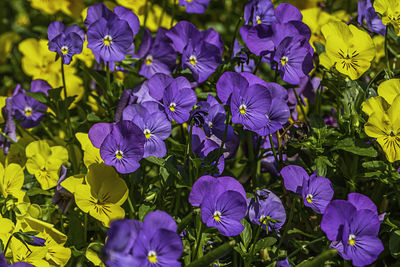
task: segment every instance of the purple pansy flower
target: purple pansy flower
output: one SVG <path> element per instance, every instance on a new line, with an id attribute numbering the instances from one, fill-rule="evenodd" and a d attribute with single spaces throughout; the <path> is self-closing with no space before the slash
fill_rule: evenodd
<path id="1" fill-rule="evenodd" d="M 326 207 L 332 199 L 334 193 L 333 188 L 331 183 L 328 178 L 322 177 L 317 177 L 315 172 L 310 177 L 307 173 L 302 167 L 294 165 L 284 166 L 281 171 L 281 175 L 284 180 L 284 184 L 286 189 L 293 192 L 297 194 L 301 194 L 303 198 L 305 206 L 310 207 L 316 212 L 321 214 L 325 212 Z"/>
<path id="2" fill-rule="evenodd" d="M 384 36 L 386 31 L 386 27 L 382 22 L 382 21 L 379 16 L 376 12 L 370 0 L 365 0 L 367 1 L 359 1 L 358 4 L 358 24 L 363 25 L 364 18 L 365 19 L 367 27 L 372 31 L 383 36 Z"/>
<path id="3" fill-rule="evenodd" d="M 287 37 L 281 41 L 277 47 L 274 59 L 278 64 L 278 69 L 280 72 L 282 79 L 287 82 L 293 84 L 300 84 L 300 79 L 308 75 L 313 68 L 313 62 L 312 55 L 309 51 L 309 49 L 304 43 L 308 42 L 305 38 L 299 38 Z"/>
<path id="4" fill-rule="evenodd" d="M 290 267 L 290 265 L 288 259 L 289 258 L 283 258 L 285 259 L 281 259 L 277 261 L 275 267 Z"/>
<path id="5" fill-rule="evenodd" d="M 8 263 L 5 258 L 4 254 L 1 251 L 0 254 L 0 267 L 35 267 L 34 265 L 24 262 L 17 262 L 10 265 Z"/>
<path id="6" fill-rule="evenodd" d="M 59 179 L 57 183 L 57 187 L 54 195 L 51 201 L 59 207 L 62 214 L 66 214 L 73 202 L 73 194 L 61 186 L 61 181 L 62 182 L 66 179 L 67 169 L 65 166 L 61 165 L 60 175 Z"/>
<path id="7" fill-rule="evenodd" d="M 178 123 L 183 123 L 187 121 L 190 116 L 190 112 L 196 103 L 196 95 L 192 89 L 191 89 L 189 81 L 183 77 L 178 77 L 171 82 L 165 90 L 163 96 L 163 102 L 165 111 L 168 116 L 169 120 L 174 120 Z"/>
<path id="8" fill-rule="evenodd" d="M 145 29 L 143 38 L 142 43 L 136 56 L 143 58 L 143 62 L 140 68 L 139 74 L 149 79 L 156 73 L 171 74 L 176 65 L 176 55 L 169 39 L 165 35 L 167 29 L 159 28 L 157 34 L 155 38 L 152 37 L 149 30 Z"/>
<path id="9" fill-rule="evenodd" d="M 207 8 L 208 5 L 210 0 L 179 0 L 179 5 L 181 6 L 185 6 L 186 8 L 186 12 L 189 13 L 197 13 L 201 14 L 204 13 Z"/>
<path id="10" fill-rule="evenodd" d="M 144 105 L 134 104 L 126 107 L 123 112 L 123 120 L 127 120 L 131 121 L 137 125 L 143 132 L 146 138 L 144 146 L 144 158 L 151 156 L 158 157 L 164 157 L 167 151 L 165 144 L 163 141 L 169 137 L 171 130 L 171 123 L 167 118 L 164 112 L 156 110 L 155 111 L 146 109 Z"/>
<path id="11" fill-rule="evenodd" d="M 194 206 L 200 206 L 202 221 L 209 227 L 216 227 L 224 236 L 234 236 L 243 231 L 244 227 L 240 222 L 245 216 L 247 208 L 246 199 L 246 195 L 243 186 L 235 179 L 231 177 L 226 177 L 214 178 L 211 176 L 201 176 L 195 183 L 189 196 L 189 202 Z"/>
<path id="12" fill-rule="evenodd" d="M 133 43 L 133 34 L 127 22 L 116 17 L 112 17 L 109 21 L 103 18 L 98 20 L 90 26 L 87 33 L 88 45 L 87 45 L 92 51 L 98 63 L 102 61 L 111 63 L 116 61 L 120 61 L 124 60 L 126 55 L 130 52 L 130 49 Z"/>
<path id="13" fill-rule="evenodd" d="M 245 6 L 244 12 L 244 16 L 245 24 L 249 26 L 250 22 L 255 26 L 255 25 L 262 24 L 270 25 L 271 23 L 275 22 L 274 7 L 271 1 L 272 0 L 250 0 Z"/>
<path id="14" fill-rule="evenodd" d="M 189 68 L 193 75 L 194 79 L 200 83 L 204 82 L 215 71 L 222 61 L 219 48 L 206 42 L 203 40 L 190 40 L 183 53 L 182 58 L 182 68 L 184 69 Z"/>
<path id="15" fill-rule="evenodd" d="M 321 221 L 321 228 L 326 234 L 328 239 L 332 241 L 331 247 L 335 248 L 344 259 L 351 260 L 354 266 L 364 266 L 373 263 L 384 249 L 381 241 L 377 236 L 380 226 L 380 222 L 379 217 L 376 211 L 376 206 L 367 197 L 356 193 L 348 195 L 348 201 L 342 200 L 333 200 L 327 207 Z"/>
<path id="16" fill-rule="evenodd" d="M 202 159 L 205 159 L 209 153 L 215 150 L 220 148 L 220 146 L 216 142 L 211 139 L 207 138 L 207 137 L 202 129 L 198 127 L 194 126 L 193 125 L 192 134 L 192 152 L 193 152 Z M 221 155 L 221 156 L 218 161 L 218 165 L 216 166 L 218 170 L 218 174 L 220 174 L 224 171 L 225 163 L 224 155 Z M 210 164 L 215 165 L 215 161 Z"/>
<path id="17" fill-rule="evenodd" d="M 278 231 L 286 221 L 286 213 L 281 201 L 274 193 L 269 190 L 265 189 L 263 190 L 258 190 L 256 194 L 256 198 L 248 199 L 248 214 L 249 218 L 252 223 L 260 225 L 264 229 L 266 229 L 268 223 L 268 230 Z M 268 217 L 278 221 L 280 222 L 268 222 Z"/>
<path id="18" fill-rule="evenodd" d="M 271 104 L 272 98 L 269 91 L 266 87 L 256 84 L 251 86 L 242 88 L 239 90 L 234 90 L 232 94 L 231 104 L 232 122 L 235 123 L 241 123 L 244 127 L 246 129 L 254 131 L 264 127 L 269 121 L 266 115 Z"/>
<path id="19" fill-rule="evenodd" d="M 177 227 L 176 223 L 170 215 L 162 211 L 149 212 L 145 218 L 143 223 L 136 220 L 119 220 L 112 222 L 109 229 L 107 242 L 104 247 L 104 252 L 107 257 L 106 264 L 111 267 L 126 266 L 149 266 L 172 267 L 181 265 L 178 260 L 182 252 L 183 248 L 182 242 L 178 234 L 176 233 Z"/>
<path id="20" fill-rule="evenodd" d="M 4 127 L 2 131 L 7 135 L 14 141 L 17 142 L 16 128 L 13 116 L 13 96 L 14 96 L 24 91 L 18 83 L 15 89 L 14 88 L 13 94 L 12 96 L 7 98 L 6 101 L 5 105 L 2 109 L 2 114 L 5 121 L 5 123 Z M 12 142 L 3 136 L 0 136 L 0 146 L 3 150 L 4 155 L 8 154 L 11 143 Z"/>
<path id="21" fill-rule="evenodd" d="M 119 173 L 130 173 L 135 171 L 140 166 L 139 162 L 143 157 L 144 153 L 145 135 L 141 129 L 131 121 L 122 120 L 115 124 L 101 123 L 94 124 L 89 131 L 89 138 L 94 146 L 100 149 L 100 155 L 106 165 L 114 166 Z"/>
<path id="22" fill-rule="evenodd" d="M 12 97 L 14 118 L 21 121 L 20 125 L 25 128 L 32 128 L 38 125 L 41 121 L 48 107 L 29 96 L 25 95 L 25 92 L 22 88 L 17 94 Z M 39 79 L 31 81 L 31 87 L 30 92 L 39 92 L 43 93 L 47 95 L 47 91 L 53 88 L 45 81 Z"/>
<path id="23" fill-rule="evenodd" d="M 73 55 L 82 53 L 83 44 L 85 40 L 85 33 L 80 27 L 76 25 L 72 25 L 67 28 L 65 28 L 64 24 L 58 21 L 55 21 L 49 25 L 47 32 L 49 41 L 48 45 L 50 51 L 57 52 L 62 59 L 64 64 L 70 64 Z"/>

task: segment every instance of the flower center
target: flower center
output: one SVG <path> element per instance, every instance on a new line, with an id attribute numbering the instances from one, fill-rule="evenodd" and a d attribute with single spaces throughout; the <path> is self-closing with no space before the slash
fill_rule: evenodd
<path id="1" fill-rule="evenodd" d="M 208 124 L 211 129 L 213 127 L 213 123 L 210 121 Z"/>
<path id="2" fill-rule="evenodd" d="M 288 60 L 289 59 L 285 56 L 284 55 L 281 59 L 281 63 L 283 67 L 284 66 L 287 64 Z"/>
<path id="3" fill-rule="evenodd" d="M 247 106 L 245 104 L 241 104 L 239 107 L 239 111 L 242 115 L 246 114 L 247 110 Z"/>
<path id="4" fill-rule="evenodd" d="M 112 41 L 112 37 L 109 35 L 107 35 L 103 37 L 103 41 L 104 45 L 109 46 L 111 45 Z"/>
<path id="5" fill-rule="evenodd" d="M 30 116 L 32 115 L 32 108 L 30 107 L 25 107 L 24 111 L 25 115 L 29 117 Z"/>
<path id="6" fill-rule="evenodd" d="M 191 63 L 194 67 L 195 66 L 197 62 L 197 58 L 193 55 L 192 56 L 191 55 L 189 59 L 190 65 Z"/>
<path id="7" fill-rule="evenodd" d="M 353 68 L 355 71 L 357 66 L 358 68 L 359 66 L 358 61 L 359 60 L 355 59 L 359 54 L 355 49 L 351 54 L 348 50 L 346 53 L 341 49 L 340 48 L 338 53 L 341 58 L 342 58 L 341 62 L 340 62 L 343 68 L 347 68 L 346 69 L 348 72 L 349 68 Z"/>
<path id="8" fill-rule="evenodd" d="M 144 132 L 145 137 L 148 139 L 151 137 L 151 131 L 149 129 L 145 129 Z"/>
<path id="9" fill-rule="evenodd" d="M 356 242 L 355 240 L 356 236 L 352 234 L 349 235 L 349 240 L 348 241 L 351 246 L 354 246 Z"/>
<path id="10" fill-rule="evenodd" d="M 312 202 L 313 196 L 311 194 L 307 194 L 306 199 L 307 202 L 311 204 L 312 203 L 314 202 Z"/>
<path id="11" fill-rule="evenodd" d="M 123 158 L 123 154 L 124 154 L 121 150 L 117 150 L 115 153 L 115 157 L 118 159 L 122 159 Z"/>
<path id="12" fill-rule="evenodd" d="M 150 263 L 156 263 L 158 262 L 157 257 L 157 255 L 155 251 L 151 250 L 148 252 L 148 256 L 147 257 Z"/>
<path id="13" fill-rule="evenodd" d="M 259 222 L 266 225 L 267 223 L 267 217 L 265 215 L 262 215 L 261 217 L 260 215 Z"/>
<path id="14" fill-rule="evenodd" d="M 147 55 L 146 59 L 145 60 L 145 64 L 147 65 L 151 65 L 153 61 L 153 59 L 152 55 Z"/>
<path id="15" fill-rule="evenodd" d="M 191 0 L 186 0 L 186 2 L 191 3 L 193 1 Z"/>
<path id="16" fill-rule="evenodd" d="M 170 111 L 175 112 L 176 108 L 176 103 L 172 102 L 173 103 L 170 103 L 169 107 Z"/>
<path id="17" fill-rule="evenodd" d="M 395 135 L 395 134 L 392 129 L 389 134 L 389 136 L 394 137 Z"/>
<path id="18" fill-rule="evenodd" d="M 257 24 L 261 24 L 262 22 L 260 16 L 256 16 L 256 18 Z"/>
<path id="19" fill-rule="evenodd" d="M 67 46 L 62 46 L 60 50 L 63 55 L 67 55 L 69 50 Z"/>
<path id="20" fill-rule="evenodd" d="M 215 211 L 213 215 L 214 220 L 218 222 L 221 220 L 221 212 L 217 211 Z"/>

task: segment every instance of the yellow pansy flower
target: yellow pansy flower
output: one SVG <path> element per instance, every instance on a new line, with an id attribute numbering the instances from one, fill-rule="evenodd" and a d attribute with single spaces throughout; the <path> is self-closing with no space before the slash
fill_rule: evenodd
<path id="1" fill-rule="evenodd" d="M 0 239 L 3 243 L 5 245 L 13 232 L 15 227 L 14 223 L 10 220 L 6 218 L 0 218 L 0 226 L 1 224 L 0 231 Z"/>
<path id="2" fill-rule="evenodd" d="M 49 51 L 47 43 L 49 42 L 43 39 L 39 40 L 32 38 L 28 38 L 21 42 L 18 47 L 23 56 L 21 61 L 22 69 L 27 75 L 32 76 L 32 79 L 42 79 L 46 81 L 54 88 L 63 87 L 61 71 L 61 59 L 55 60 L 56 53 Z M 64 69 L 67 89 L 67 96 L 72 96 L 77 95 L 73 103 L 77 102 L 83 97 L 84 91 L 82 80 L 77 76 L 75 68 L 73 67 L 74 59 L 70 65 L 64 65 Z M 64 93 L 62 92 L 60 97 L 64 98 Z"/>
<path id="3" fill-rule="evenodd" d="M 16 43 L 20 38 L 18 34 L 14 32 L 6 32 L 1 34 L 0 35 L 0 65 L 5 61 L 10 54 L 10 52 L 14 43 Z"/>
<path id="4" fill-rule="evenodd" d="M 334 65 L 339 72 L 348 76 L 353 80 L 358 79 L 363 73 L 369 69 L 376 52 L 372 39 L 369 34 L 357 28 L 353 25 L 348 25 L 342 22 L 330 22 L 322 27 L 322 32 L 326 40 L 326 47 L 325 45 L 326 52 L 324 53 L 325 57 L 320 61 L 323 66 L 329 69 Z"/>
<path id="5" fill-rule="evenodd" d="M 86 184 L 80 184 L 76 186 L 73 193 L 75 198 L 76 205 L 84 212 L 101 221 L 104 226 L 108 227 L 112 220 L 124 218 L 125 212 L 121 206 L 126 200 L 129 192 L 126 184 L 124 180 L 120 178 L 114 168 L 101 163 L 102 164 L 93 164 L 88 167 L 89 171 L 85 178 Z M 60 184 L 64 187 L 64 182 Z"/>
<path id="6" fill-rule="evenodd" d="M 50 267 L 49 263 L 45 260 L 45 259 L 47 252 L 47 247 L 41 247 L 29 246 L 30 252 L 28 249 L 21 241 L 15 238 L 12 238 L 10 244 L 10 249 L 12 252 L 12 256 L 13 262 L 25 262 L 31 264 L 35 266 L 46 267 Z"/>
<path id="7" fill-rule="evenodd" d="M 392 79 L 390 79 L 383 82 L 378 86 L 378 95 L 383 97 L 389 105 L 393 105 L 392 104 L 394 100 L 400 93 L 400 79 L 396 78 Z"/>
<path id="8" fill-rule="evenodd" d="M 96 163 L 102 163 L 103 161 L 100 155 L 100 149 L 93 146 L 88 136 L 88 134 L 84 133 L 76 133 L 75 135 L 78 141 L 80 142 L 82 150 L 84 151 L 84 155 L 83 160 L 86 167 L 89 168 L 90 165 Z"/>
<path id="9" fill-rule="evenodd" d="M 385 51 L 384 47 L 385 37 L 380 35 L 376 35 L 372 37 L 375 47 L 376 50 L 375 63 L 380 63 L 380 61 L 385 55 Z"/>
<path id="10" fill-rule="evenodd" d="M 392 24 L 397 35 L 400 36 L 400 2 L 397 0 L 375 0 L 373 5 L 376 12 L 382 15 L 382 22 L 385 26 L 386 25 Z"/>
<path id="11" fill-rule="evenodd" d="M 96 266 L 104 267 L 106 266 L 102 261 L 97 253 L 93 249 L 94 246 L 99 246 L 103 245 L 103 244 L 96 242 L 92 243 L 90 243 L 86 250 L 85 255 L 86 258 Z"/>
<path id="12" fill-rule="evenodd" d="M 39 10 L 43 11 L 43 12 L 48 14 L 53 15 L 59 11 L 61 11 L 66 14 L 73 17 L 79 17 L 79 15 L 81 11 L 84 7 L 82 0 L 30 0 L 31 4 L 32 7 Z"/>
<path id="13" fill-rule="evenodd" d="M 61 146 L 56 146 L 50 147 L 46 141 L 40 140 L 30 143 L 26 148 L 26 156 L 27 158 L 26 167 L 29 173 L 35 175 L 35 177 L 41 185 L 43 190 L 47 190 L 57 185 L 57 182 L 59 178 L 59 170 L 62 164 L 68 162 L 68 152 L 66 148 Z"/>
<path id="14" fill-rule="evenodd" d="M 19 199 L 23 197 L 25 193 L 20 189 L 22 188 L 24 181 L 24 175 L 23 170 L 21 166 L 17 164 L 10 164 L 5 167 L 7 168 L 4 168 L 3 164 L 0 163 L 0 191 L 4 198 L 8 198 L 8 195 L 12 195 L 14 197 Z"/>
<path id="15" fill-rule="evenodd" d="M 389 162 L 400 160 L 400 94 L 394 98 L 391 106 L 384 112 L 377 110 L 370 115 L 368 120 L 365 126 L 365 133 L 369 136 L 375 138 L 380 145 L 384 151 Z"/>

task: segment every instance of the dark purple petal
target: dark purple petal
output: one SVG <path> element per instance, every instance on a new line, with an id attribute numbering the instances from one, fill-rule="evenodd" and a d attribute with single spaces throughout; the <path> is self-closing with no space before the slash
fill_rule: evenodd
<path id="1" fill-rule="evenodd" d="M 146 234 L 148 236 L 151 238 L 156 232 L 156 231 L 160 229 L 164 229 L 169 231 L 176 232 L 177 228 L 177 225 L 174 219 L 167 213 L 166 212 L 157 210 L 158 211 L 149 212 L 151 213 L 147 214 L 144 220 L 142 229 Z"/>
<path id="2" fill-rule="evenodd" d="M 356 193 L 351 193 L 349 194 L 348 195 L 348 200 L 358 211 L 364 209 L 372 211 L 374 214 L 378 215 L 377 207 L 376 206 L 372 201 L 371 199 L 366 196 L 362 194 Z"/>
<path id="3" fill-rule="evenodd" d="M 284 180 L 284 184 L 286 189 L 293 192 L 297 194 L 301 194 L 302 192 L 303 181 L 309 179 L 309 175 L 307 173 L 302 167 L 294 165 L 288 165 L 290 166 L 286 166 L 281 170 L 280 174 Z"/>
<path id="4" fill-rule="evenodd" d="M 130 10 L 122 6 L 118 6 L 114 8 L 114 13 L 122 20 L 126 21 L 129 25 L 129 26 L 132 31 L 133 35 L 135 35 L 139 32 L 140 24 L 138 17 Z"/>
<path id="5" fill-rule="evenodd" d="M 329 179 L 323 177 L 319 177 L 311 176 L 309 181 L 307 185 L 303 187 L 303 191 L 302 193 L 305 206 L 310 207 L 317 213 L 323 214 L 327 206 L 330 202 L 333 196 L 334 192 L 332 185 Z"/>
<path id="6" fill-rule="evenodd" d="M 189 203 L 193 206 L 199 207 L 202 203 L 204 197 L 209 195 L 210 194 L 217 195 L 224 191 L 224 189 L 218 181 L 217 179 L 211 176 L 207 175 L 201 177 L 197 180 L 196 181 L 193 186 L 189 196 Z"/>
<path id="7" fill-rule="evenodd" d="M 294 6 L 286 3 L 282 3 L 277 6 L 275 10 L 275 16 L 278 23 L 285 23 L 291 21 L 302 21 L 302 17 L 303 17 L 300 11 Z"/>
<path id="8" fill-rule="evenodd" d="M 109 135 L 113 128 L 114 127 L 113 124 L 107 123 L 97 123 L 92 126 L 88 133 L 88 136 L 94 147 L 99 148 L 103 142 L 105 138 Z"/>
<path id="9" fill-rule="evenodd" d="M 343 200 L 332 200 L 326 208 L 321 221 L 321 229 L 326 233 L 328 240 L 334 241 L 341 240 L 342 236 L 342 231 L 348 217 L 349 219 L 356 212 L 356 208 L 352 204 L 347 201 Z"/>
<path id="10" fill-rule="evenodd" d="M 228 104 L 229 101 L 230 103 L 230 98 L 234 90 L 239 90 L 242 88 L 246 88 L 250 85 L 249 84 L 240 74 L 233 72 L 226 72 L 221 75 L 216 85 L 218 98 L 220 99 L 223 104 Z"/>

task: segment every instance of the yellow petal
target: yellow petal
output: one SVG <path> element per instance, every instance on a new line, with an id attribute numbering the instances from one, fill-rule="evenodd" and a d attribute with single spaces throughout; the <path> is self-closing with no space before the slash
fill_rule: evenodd
<path id="1" fill-rule="evenodd" d="M 33 157 L 35 155 L 39 154 L 45 159 L 46 159 L 51 156 L 51 150 L 49 145 L 46 141 L 42 140 L 38 140 L 40 141 L 35 141 L 30 143 L 26 148 L 26 154 L 27 158 Z"/>
<path id="2" fill-rule="evenodd" d="M 376 112 L 385 113 L 390 106 L 385 100 L 383 97 L 379 96 L 375 97 L 372 97 L 363 102 L 361 106 L 362 107 L 362 111 L 368 115 L 369 117 L 372 113 Z"/>
<path id="3" fill-rule="evenodd" d="M 65 179 L 60 185 L 73 194 L 76 192 L 76 186 L 84 184 L 83 183 L 84 179 L 84 175 L 74 175 L 76 176 L 71 176 Z"/>
<path id="4" fill-rule="evenodd" d="M 54 146 L 52 147 L 51 148 L 51 156 L 52 158 L 56 158 L 58 159 L 64 164 L 68 162 L 68 151 L 65 147 L 59 146 Z"/>
<path id="5" fill-rule="evenodd" d="M 92 164 L 98 163 L 102 163 L 103 161 L 101 158 L 100 153 L 100 149 L 97 148 L 93 146 L 88 136 L 88 134 L 84 133 L 76 133 L 75 135 L 79 142 L 80 142 L 82 149 L 84 152 L 84 163 L 87 168 Z"/>
<path id="6" fill-rule="evenodd" d="M 378 90 L 378 94 L 381 96 L 391 105 L 395 97 L 400 94 L 400 79 L 396 78 L 392 79 L 390 79 L 383 82 L 379 85 Z"/>
<path id="7" fill-rule="evenodd" d="M 6 167 L 2 181 L 2 186 L 6 194 L 10 194 L 17 198 L 22 194 L 21 189 L 23 185 L 24 181 L 24 175 L 23 170 L 21 166 L 17 164 L 11 164 Z"/>
<path id="8" fill-rule="evenodd" d="M 376 113 L 372 113 L 369 118 L 367 122 L 364 126 L 365 132 L 368 136 L 375 138 L 383 137 L 387 136 L 386 130 L 385 130 L 389 125 L 390 124 L 389 120 L 386 115 L 378 112 Z"/>

